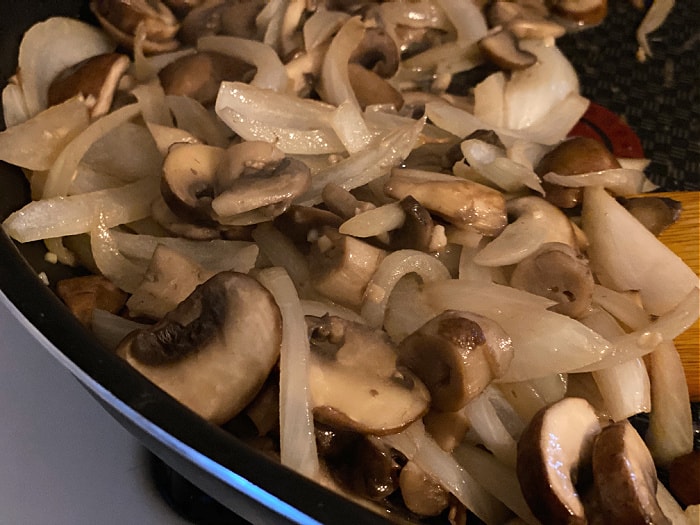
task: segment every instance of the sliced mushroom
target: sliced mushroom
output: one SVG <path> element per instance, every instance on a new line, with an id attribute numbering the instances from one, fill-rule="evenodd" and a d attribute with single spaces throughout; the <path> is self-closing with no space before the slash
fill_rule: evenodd
<path id="1" fill-rule="evenodd" d="M 554 525 L 562 524 L 587 523 L 584 509 L 576 484 L 583 475 L 582 470 L 590 465 L 594 439 L 601 428 L 596 412 L 588 402 L 581 398 L 567 397 L 539 411 L 532 419 L 519 439 L 516 464 L 517 475 L 524 498 L 535 516 L 543 523 Z"/>
<path id="2" fill-rule="evenodd" d="M 627 525 L 646 523 L 658 525 L 670 525 L 670 521 L 663 513 L 656 498 L 657 482 L 656 469 L 651 455 L 642 438 L 626 419 L 604 428 L 596 438 L 593 446 L 592 459 L 593 477 L 596 500 L 603 522 Z"/>
<path id="3" fill-rule="evenodd" d="M 586 313 L 591 305 L 594 287 L 594 279 L 588 261 L 569 245 L 555 242 L 545 244 L 535 253 L 527 257 L 517 264 L 511 276 L 510 285 L 516 288 L 557 301 L 558 304 L 549 309 L 576 319 Z"/>
<path id="4" fill-rule="evenodd" d="M 132 317 L 139 317 L 143 316 L 160 320 L 169 312 L 173 310 L 195 290 L 195 288 L 212 276 L 210 272 L 206 271 L 197 264 L 175 250 L 161 244 L 157 246 L 152 256 L 142 282 L 127 301 L 127 306 Z"/>
<path id="5" fill-rule="evenodd" d="M 379 104 L 392 105 L 396 111 L 401 109 L 403 105 L 403 98 L 400 92 L 380 76 L 372 71 L 367 69 L 361 65 L 353 63 L 348 63 L 348 69 L 350 84 L 354 92 L 360 107 L 364 110 L 367 106 Z"/>
<path id="6" fill-rule="evenodd" d="M 674 459 L 669 466 L 668 470 L 669 476 L 669 488 L 672 494 L 685 506 L 694 505 L 700 505 L 700 450 L 697 449 Z"/>
<path id="7" fill-rule="evenodd" d="M 424 416 L 423 421 L 426 431 L 444 451 L 451 452 L 463 441 L 469 429 L 469 422 L 464 410 L 460 410 L 451 412 L 446 412 L 435 410 L 431 410 Z"/>
<path id="8" fill-rule="evenodd" d="M 222 29 L 221 21 L 222 11 L 226 8 L 226 4 L 225 0 L 205 0 L 203 3 L 189 11 L 182 21 L 178 37 L 185 45 L 196 46 L 198 39 L 205 36 L 209 36 L 219 34 Z"/>
<path id="9" fill-rule="evenodd" d="M 405 463 L 405 458 L 389 447 L 378 441 L 356 432 L 334 428 L 321 424 L 316 424 L 315 429 L 318 453 L 328 467 L 333 478 L 345 489 L 374 501 L 380 501 L 388 497 L 398 489 L 401 466 Z"/>
<path id="10" fill-rule="evenodd" d="M 449 505 L 449 492 L 444 489 L 438 482 L 429 476 L 419 467 L 414 462 L 410 461 L 401 469 L 399 480 L 399 484 L 403 501 L 407 508 L 414 513 L 423 516 L 436 516 L 443 512 Z"/>
<path id="11" fill-rule="evenodd" d="M 535 168 L 535 172 L 541 177 L 550 172 L 556 173 L 560 175 L 573 175 L 610 169 L 619 168 L 620 164 L 612 153 L 599 141 L 585 137 L 575 137 L 562 142 L 544 156 Z M 580 204 L 583 193 L 582 188 L 567 188 L 544 181 L 542 185 L 545 192 L 545 198 L 550 202 L 562 208 L 572 208 Z"/>
<path id="12" fill-rule="evenodd" d="M 180 19 L 185 16 L 188 12 L 202 4 L 203 0 L 164 0 L 165 4 L 171 9 L 176 16 Z"/>
<path id="13" fill-rule="evenodd" d="M 537 62 L 537 57 L 533 54 L 527 51 L 520 49 L 517 39 L 513 33 L 502 27 L 496 27 L 485 36 L 478 41 L 478 46 L 481 51 L 489 60 L 500 68 L 506 70 L 520 70 L 531 66 Z"/>
<path id="14" fill-rule="evenodd" d="M 91 110 L 91 117 L 96 118 L 109 112 L 120 80 L 131 64 L 128 56 L 117 53 L 108 53 L 89 58 L 70 68 L 60 74 L 54 79 L 49 87 L 48 96 L 48 105 L 55 105 L 80 94 L 94 97 L 95 102 Z"/>
<path id="15" fill-rule="evenodd" d="M 598 24 L 604 20 L 608 9 L 607 0 L 555 0 L 551 8 L 552 12 L 576 27 L 589 26 Z"/>
<path id="16" fill-rule="evenodd" d="M 261 36 L 257 24 L 257 17 L 267 4 L 267 0 L 236 0 L 232 2 L 227 2 L 226 8 L 222 12 L 221 17 L 222 33 L 231 36 L 256 40 Z"/>
<path id="17" fill-rule="evenodd" d="M 453 310 L 447 310 L 431 320 L 401 341 L 398 350 L 400 364 L 411 370 L 424 382 L 431 394 L 432 407 L 442 411 L 455 411 L 460 409 L 476 396 L 493 380 L 503 375 L 509 366 L 514 354 L 510 339 L 498 324 L 491 320 L 476 314 Z"/>
<path id="18" fill-rule="evenodd" d="M 373 72 L 383 78 L 390 78 L 397 72 L 400 60 L 399 51 L 392 37 L 383 29 L 379 27 L 371 27 L 366 30 L 362 40 L 351 54 L 350 59 L 350 63 L 358 64 L 368 70 Z"/>
<path id="19" fill-rule="evenodd" d="M 576 237 L 572 224 L 566 215 L 558 208 L 542 198 L 537 196 L 526 196 L 510 200 L 507 205 L 508 213 L 516 220 L 506 226 L 500 235 L 482 249 L 474 258 L 474 262 L 480 265 L 494 267 L 515 264 L 536 252 L 544 243 L 555 242 L 576 246 Z"/>
<path id="20" fill-rule="evenodd" d="M 175 40 L 175 36 L 179 29 L 179 23 L 168 7 L 162 2 L 158 0 L 91 0 L 90 8 L 106 32 L 120 44 L 133 50 L 135 36 L 138 28 L 142 27 L 145 32 L 145 40 L 142 45 L 145 53 L 160 53 L 174 50 L 179 46 L 179 42 Z"/>
<path id="21" fill-rule="evenodd" d="M 282 323 L 280 311 L 271 294 L 253 278 L 241 273 L 226 271 L 216 275 L 201 285 L 161 321 L 152 327 L 135 331 L 121 342 L 116 352 L 142 374 L 173 397 L 204 418 L 216 424 L 224 423 L 241 411 L 257 394 L 279 357 L 282 333 Z"/>
<path id="22" fill-rule="evenodd" d="M 620 198 L 621 204 L 649 230 L 655 235 L 659 235 L 663 231 L 672 224 L 677 221 L 681 214 L 681 210 L 682 206 L 680 201 L 664 197 L 656 197 L 650 196 L 631 198 Z"/>
<path id="23" fill-rule="evenodd" d="M 405 219 L 403 225 L 399 228 L 391 233 L 390 245 L 392 249 L 396 250 L 401 249 L 414 249 L 426 252 L 434 251 L 434 232 L 435 224 L 429 212 L 415 199 L 411 195 L 399 201 L 399 204 L 405 215 Z"/>
<path id="24" fill-rule="evenodd" d="M 331 427 L 369 434 L 382 435 L 400 431 L 427 412 L 430 396 L 425 386 L 412 372 L 396 365 L 396 349 L 386 333 L 336 316 L 313 317 L 306 316 L 311 352 L 309 364 L 309 388 L 313 405 L 313 412 L 316 420 Z"/>
<path id="25" fill-rule="evenodd" d="M 223 80 L 230 81 L 243 80 L 254 69 L 248 64 L 236 58 L 213 52 L 200 52 L 181 57 L 168 65 L 159 72 L 159 78 L 166 94 L 171 95 L 183 95 L 194 99 L 205 105 L 212 104 L 216 99 L 220 85 Z"/>
<path id="26" fill-rule="evenodd" d="M 113 313 L 119 312 L 127 301 L 128 295 L 103 276 L 95 275 L 89 275 L 60 280 L 56 285 L 56 293 L 63 301 L 82 324 L 86 326 L 90 326 L 93 312 L 96 308 Z"/>
<path id="27" fill-rule="evenodd" d="M 347 306 L 357 307 L 362 304 L 365 289 L 380 263 L 386 255 L 385 251 L 358 239 L 338 233 L 335 229 L 325 228 L 312 247 L 310 255 L 310 263 L 312 278 L 312 284 L 315 290 L 330 299 Z"/>
<path id="28" fill-rule="evenodd" d="M 501 232 L 507 223 L 506 204 L 503 195 L 498 191 L 488 187 L 465 179 L 443 180 L 418 180 L 409 176 L 403 175 L 398 171 L 394 171 L 384 186 L 384 190 L 387 195 L 400 200 L 410 195 L 426 208 L 462 229 L 471 229 L 488 236 L 494 236 Z"/>
<path id="29" fill-rule="evenodd" d="M 373 203 L 366 201 L 360 201 L 350 192 L 339 185 L 334 183 L 330 183 L 325 185 L 322 191 L 322 198 L 324 203 L 329 210 L 346 220 L 351 218 L 360 213 L 375 208 Z"/>
<path id="30" fill-rule="evenodd" d="M 276 227 L 291 239 L 298 245 L 303 246 L 307 243 L 316 241 L 320 236 L 322 231 L 327 228 L 337 229 L 343 223 L 343 219 L 334 213 L 315 207 L 291 205 L 284 213 L 274 219 L 274 223 Z"/>

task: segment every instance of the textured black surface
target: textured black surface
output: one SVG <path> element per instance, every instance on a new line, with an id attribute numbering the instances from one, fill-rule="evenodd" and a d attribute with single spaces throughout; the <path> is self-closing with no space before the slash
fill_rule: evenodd
<path id="1" fill-rule="evenodd" d="M 627 0 L 611 0 L 609 14 L 601 26 L 563 37 L 558 44 L 578 71 L 583 95 L 621 116 L 640 137 L 646 156 L 653 160 L 648 172 L 653 180 L 668 190 L 700 190 L 700 3 L 696 0 L 679 0 L 663 25 L 648 37 L 654 55 L 642 64 L 636 58 L 637 44 L 635 33 L 644 13 L 635 10 Z"/>

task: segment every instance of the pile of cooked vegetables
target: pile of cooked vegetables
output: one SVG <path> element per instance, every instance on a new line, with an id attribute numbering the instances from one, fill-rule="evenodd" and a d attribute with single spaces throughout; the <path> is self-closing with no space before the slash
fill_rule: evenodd
<path id="1" fill-rule="evenodd" d="M 680 213 L 675 202 L 636 195 L 656 188 L 645 176 L 646 159 L 617 158 L 594 139 L 566 136 L 588 107 L 571 64 L 555 45 L 570 24 L 598 23 L 605 14 L 605 2 L 498 0 L 336 1 L 263 0 L 94 0 L 89 4 L 101 28 L 68 18 L 51 18 L 28 29 L 19 48 L 18 71 L 1 94 L 7 129 L 0 134 L 0 159 L 24 168 L 34 200 L 5 219 L 2 228 L 18 242 L 44 241 L 49 261 L 86 268 L 92 274 L 50 284 L 101 341 L 159 387 L 204 418 L 229 430 L 302 474 L 396 519 L 436 516 L 459 525 L 470 512 L 486 523 L 691 523 L 700 513 L 700 459 L 694 449 L 688 388 L 673 340 L 699 318 L 698 276 L 656 238 Z M 649 426 L 642 437 L 627 420 L 648 413 Z M 669 488 L 657 480 L 657 467 L 669 472 Z"/>

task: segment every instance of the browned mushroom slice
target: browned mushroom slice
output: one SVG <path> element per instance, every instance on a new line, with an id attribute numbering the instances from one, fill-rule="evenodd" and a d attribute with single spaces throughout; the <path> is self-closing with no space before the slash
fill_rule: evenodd
<path id="1" fill-rule="evenodd" d="M 576 487 L 580 469 L 590 466 L 593 442 L 601 427 L 596 412 L 588 402 L 581 398 L 569 397 L 540 410 L 532 419 L 519 439 L 516 470 L 521 489 L 528 505 L 536 517 L 543 523 L 557 525 L 586 524 L 584 507 Z"/>
<path id="2" fill-rule="evenodd" d="M 560 175 L 573 175 L 610 169 L 619 168 L 620 164 L 612 153 L 599 141 L 585 137 L 575 137 L 562 142 L 544 156 L 536 167 L 535 172 L 541 177 L 550 172 L 556 173 Z M 562 208 L 572 208 L 580 204 L 583 193 L 582 188 L 567 188 L 544 181 L 542 185 L 545 192 L 545 198 L 550 202 Z"/>
<path id="3" fill-rule="evenodd" d="M 239 59 L 218 53 L 210 52 L 202 52 L 182 57 L 169 64 L 159 72 L 159 77 L 166 94 L 187 96 L 196 100 L 205 105 L 213 103 L 217 95 L 222 80 L 232 81 L 243 80 L 247 74 L 253 70 L 251 66 Z"/>
<path id="4" fill-rule="evenodd" d="M 402 199 L 410 195 L 416 199 L 419 203 L 432 212 L 442 217 L 459 228 L 475 230 L 483 235 L 494 236 L 501 232 L 507 223 L 506 205 L 504 196 L 498 191 L 480 184 L 465 179 L 443 180 L 418 180 L 394 171 L 384 186 L 385 193 L 393 198 Z"/>
<path id="5" fill-rule="evenodd" d="M 266 0 L 238 0 L 227 3 L 221 14 L 221 32 L 226 35 L 256 40 L 261 36 L 256 21 L 258 15 L 268 3 Z"/>
<path id="6" fill-rule="evenodd" d="M 162 172 L 161 187 L 161 193 L 166 203 L 175 214 L 185 219 L 196 220 L 210 219 L 211 211 L 211 202 L 214 197 L 214 187 L 217 169 L 223 158 L 225 151 L 221 148 L 200 144 L 180 144 L 172 147 L 164 160 Z"/>
<path id="7" fill-rule="evenodd" d="M 656 498 L 657 482 L 656 469 L 651 455 L 642 438 L 626 419 L 604 428 L 594 441 L 592 456 L 593 476 L 596 501 L 603 522 L 624 525 L 647 523 L 658 525 L 670 525 L 670 521 L 663 513 Z"/>
<path id="8" fill-rule="evenodd" d="M 189 11 L 181 22 L 181 27 L 178 36 L 183 43 L 192 46 L 196 46 L 198 38 L 214 35 L 221 33 L 221 15 L 226 6 L 225 0 L 206 0 L 201 4 Z"/>
<path id="9" fill-rule="evenodd" d="M 184 17 L 188 12 L 202 4 L 204 0 L 164 0 L 164 2 L 173 12 L 178 18 Z"/>
<path id="10" fill-rule="evenodd" d="M 106 32 L 120 44 L 133 50 L 135 36 L 139 26 L 143 27 L 145 34 L 143 49 L 145 53 L 157 53 L 171 51 L 177 48 L 179 44 L 175 37 L 179 29 L 179 23 L 168 7 L 159 0 L 91 0 L 90 8 Z"/>
<path id="11" fill-rule="evenodd" d="M 430 391 L 433 407 L 442 411 L 456 411 L 463 407 L 476 396 L 494 379 L 503 375 L 509 366 L 514 354 L 510 339 L 497 323 L 482 316 L 471 313 L 453 310 L 448 310 L 429 321 L 398 344 L 399 363 L 413 371 L 425 384 Z"/>
<path id="12" fill-rule="evenodd" d="M 86 326 L 90 326 L 93 312 L 96 308 L 113 313 L 117 313 L 127 301 L 128 295 L 117 287 L 110 281 L 104 277 L 96 275 L 91 275 L 60 280 L 56 286 L 56 292 L 80 322 Z"/>
<path id="13" fill-rule="evenodd" d="M 283 214 L 275 218 L 274 222 L 275 226 L 297 244 L 303 246 L 309 242 L 313 242 L 320 236 L 322 231 L 327 227 L 336 229 L 342 224 L 343 219 L 334 213 L 330 211 L 314 207 L 295 205 L 291 205 Z"/>
<path id="14" fill-rule="evenodd" d="M 314 289 L 328 298 L 347 306 L 356 307 L 362 304 L 365 289 L 380 263 L 387 254 L 384 250 L 372 246 L 364 241 L 342 234 L 331 228 L 325 228 L 312 247 L 310 255 L 312 282 Z"/>
<path id="15" fill-rule="evenodd" d="M 307 316 L 311 353 L 309 372 L 309 385 L 315 419 L 331 427 L 378 435 L 397 432 L 419 418 L 427 411 L 430 395 L 420 379 L 410 371 L 396 366 L 396 349 L 386 333 L 334 316 L 315 317 Z"/>
<path id="16" fill-rule="evenodd" d="M 61 73 L 54 79 L 49 87 L 48 96 L 48 105 L 55 105 L 80 94 L 94 97 L 95 103 L 91 110 L 91 115 L 96 118 L 105 114 L 110 110 L 116 89 L 121 78 L 130 66 L 130 61 L 127 56 L 117 53 L 108 53 L 89 58 Z"/>
<path id="17" fill-rule="evenodd" d="M 511 286 L 545 297 L 555 300 L 558 304 L 549 309 L 553 311 L 576 318 L 587 312 L 591 304 L 594 286 L 594 280 L 588 261 L 580 255 L 569 245 L 562 243 L 546 243 L 538 251 L 519 262 L 512 273 L 510 282 Z"/>
<path id="18" fill-rule="evenodd" d="M 478 46 L 481 51 L 489 60 L 500 68 L 506 70 L 520 70 L 529 67 L 537 62 L 537 57 L 533 54 L 527 51 L 520 49 L 515 35 L 508 30 L 501 27 L 497 27 L 489 32 L 487 35 L 478 41 Z"/>
<path id="19" fill-rule="evenodd" d="M 392 105 L 397 111 L 401 109 L 403 105 L 403 98 L 400 92 L 380 76 L 372 71 L 365 68 L 359 64 L 349 63 L 348 68 L 350 83 L 359 104 L 363 110 L 368 106 L 378 104 L 383 104 Z"/>
<path id="20" fill-rule="evenodd" d="M 350 63 L 358 64 L 384 78 L 390 78 L 397 72 L 400 60 L 399 51 L 393 39 L 383 28 L 376 27 L 366 29 L 363 40 L 358 45 L 352 53 L 350 57 Z"/>
<path id="21" fill-rule="evenodd" d="M 620 203 L 651 232 L 655 235 L 658 235 L 680 218 L 682 205 L 680 201 L 664 197 L 644 196 L 646 197 L 628 198 L 621 198 Z"/>
<path id="22" fill-rule="evenodd" d="M 668 468 L 669 476 L 669 488 L 672 494 L 685 506 L 694 505 L 700 505 L 700 450 L 696 450 L 678 457 L 672 461 Z"/>
<path id="23" fill-rule="evenodd" d="M 405 214 L 405 220 L 402 226 L 392 233 L 390 243 L 393 250 L 403 249 L 414 249 L 426 252 L 433 251 L 434 222 L 429 212 L 416 200 L 411 195 L 398 202 Z"/>
<path id="24" fill-rule="evenodd" d="M 282 323 L 280 311 L 271 294 L 253 278 L 241 273 L 226 271 L 216 275 L 201 285 L 160 322 L 152 327 L 135 331 L 121 342 L 116 352 L 147 378 L 182 403 L 209 421 L 220 424 L 232 418 L 252 400 L 261 388 L 279 356 L 282 333 Z"/>
<path id="25" fill-rule="evenodd" d="M 604 20 L 608 10 L 607 0 L 555 0 L 551 8 L 553 13 L 560 16 L 564 20 L 577 27 L 586 26 L 590 26 L 598 24 Z"/>
<path id="26" fill-rule="evenodd" d="M 219 222 L 224 223 L 238 215 L 255 210 L 259 211 L 271 218 L 283 213 L 291 204 L 294 199 L 308 189 L 312 180 L 309 168 L 301 161 L 287 156 L 273 144 L 256 141 L 250 141 L 232 145 L 228 148 L 217 171 L 215 196 L 211 203 L 213 217 Z"/>

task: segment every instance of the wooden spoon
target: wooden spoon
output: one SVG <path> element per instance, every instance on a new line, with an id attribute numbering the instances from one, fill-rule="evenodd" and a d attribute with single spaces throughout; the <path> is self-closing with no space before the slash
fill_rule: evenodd
<path id="1" fill-rule="evenodd" d="M 700 192 L 667 192 L 639 195 L 646 197 L 666 197 L 682 202 L 682 212 L 680 218 L 659 235 L 659 239 L 675 253 L 685 261 L 696 274 L 700 274 Z M 674 341 L 681 357 L 689 387 L 691 401 L 700 401 L 700 327 L 698 321 Z"/>

